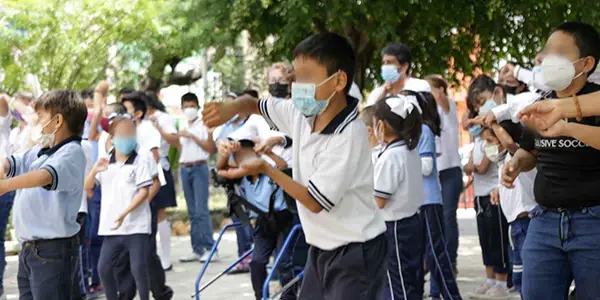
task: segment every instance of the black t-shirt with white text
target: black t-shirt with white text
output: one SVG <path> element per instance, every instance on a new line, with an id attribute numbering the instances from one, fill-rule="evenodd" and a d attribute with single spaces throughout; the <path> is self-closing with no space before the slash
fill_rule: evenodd
<path id="1" fill-rule="evenodd" d="M 521 148 L 530 151 L 534 149 L 537 151 L 537 174 L 534 186 L 534 192 L 537 203 L 547 208 L 579 208 L 600 205 L 600 150 L 595 149 L 576 139 L 568 137 L 546 138 L 526 130 L 521 140 Z M 600 126 L 600 116 L 595 117 L 585 117 L 579 122 L 570 117 L 567 122 L 574 122 L 591 126 Z M 588 82 L 577 95 L 589 94 L 600 90 L 600 85 L 593 84 Z M 552 93 L 548 98 L 557 98 L 556 93 Z"/>

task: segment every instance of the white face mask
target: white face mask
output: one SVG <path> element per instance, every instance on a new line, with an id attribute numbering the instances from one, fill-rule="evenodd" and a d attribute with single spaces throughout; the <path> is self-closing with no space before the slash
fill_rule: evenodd
<path id="1" fill-rule="evenodd" d="M 545 85 L 555 91 L 563 91 L 570 85 L 572 81 L 582 75 L 584 73 L 575 74 L 576 70 L 573 64 L 583 59 L 583 58 L 573 61 L 573 62 L 562 56 L 550 54 L 546 56 L 542 62 L 541 67 L 541 74 Z"/>
<path id="2" fill-rule="evenodd" d="M 501 153 L 499 150 L 499 145 L 487 145 L 484 149 L 485 154 L 488 159 L 492 162 L 496 163 L 503 159 L 508 151 L 505 148 Z"/>
<path id="3" fill-rule="evenodd" d="M 39 145 L 43 148 L 46 148 L 54 146 L 55 140 L 55 135 L 58 130 L 59 129 L 55 129 L 53 133 L 47 134 L 43 134 L 43 130 L 54 118 L 53 116 L 47 123 L 43 125 L 39 124 L 35 126 L 32 130 L 32 140 L 33 140 Z"/>
<path id="4" fill-rule="evenodd" d="M 198 116 L 198 108 L 185 108 L 184 107 L 183 112 L 185 116 L 188 121 L 192 121 L 196 119 Z"/>

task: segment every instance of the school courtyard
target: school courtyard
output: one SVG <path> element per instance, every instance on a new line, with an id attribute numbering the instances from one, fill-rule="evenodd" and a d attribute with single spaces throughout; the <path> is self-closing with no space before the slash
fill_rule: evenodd
<path id="1" fill-rule="evenodd" d="M 460 230 L 459 265 L 458 281 L 461 293 L 465 299 L 469 298 L 468 293 L 474 290 L 482 281 L 484 273 L 481 261 L 480 249 L 477 237 L 475 218 L 475 211 L 471 209 L 459 209 L 458 214 Z M 201 267 L 201 263 L 189 263 L 183 264 L 178 262 L 178 258 L 187 254 L 190 250 L 190 244 L 189 237 L 172 237 L 172 251 L 174 266 L 174 270 L 166 274 L 168 283 L 175 291 L 174 299 L 179 300 L 190 299 L 194 291 L 194 283 Z M 226 299 L 247 300 L 254 300 L 249 274 L 223 276 L 202 293 L 200 299 L 205 300 L 222 300 Z M 236 259 L 237 252 L 235 236 L 235 232 L 227 232 L 222 240 L 220 250 L 220 260 L 209 265 L 208 271 L 202 282 L 206 282 L 218 274 Z M 17 256 L 8 256 L 5 278 L 5 287 L 7 294 L 7 299 L 18 299 L 17 285 L 16 281 L 18 261 Z M 428 286 L 426 286 L 426 295 L 428 292 Z M 516 293 L 514 299 L 519 299 Z"/>

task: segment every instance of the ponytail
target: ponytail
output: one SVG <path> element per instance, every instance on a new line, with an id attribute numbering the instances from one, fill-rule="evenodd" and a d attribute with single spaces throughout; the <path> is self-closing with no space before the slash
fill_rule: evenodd
<path id="1" fill-rule="evenodd" d="M 417 147 L 421 133 L 422 119 L 418 107 L 413 108 L 411 112 L 406 114 L 406 118 L 403 118 L 399 115 L 393 112 L 390 107 L 386 102 L 386 100 L 392 97 L 396 97 L 395 95 L 384 99 L 376 104 L 375 111 L 375 119 L 384 121 L 387 131 L 391 131 L 398 135 L 401 140 L 405 141 L 409 150 L 413 150 Z"/>

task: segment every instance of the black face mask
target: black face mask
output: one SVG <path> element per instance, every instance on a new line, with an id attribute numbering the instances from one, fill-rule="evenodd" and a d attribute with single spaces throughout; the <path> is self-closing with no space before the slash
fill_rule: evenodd
<path id="1" fill-rule="evenodd" d="M 273 97 L 282 98 L 286 98 L 289 94 L 289 84 L 273 83 L 274 84 L 269 84 L 269 92 Z"/>

